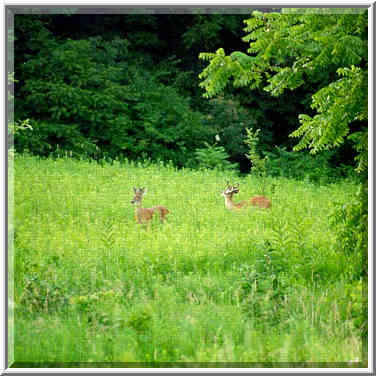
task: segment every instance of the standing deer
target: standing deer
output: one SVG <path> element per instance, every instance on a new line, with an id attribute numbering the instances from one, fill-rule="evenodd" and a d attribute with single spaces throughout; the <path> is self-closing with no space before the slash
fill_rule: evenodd
<path id="1" fill-rule="evenodd" d="M 271 201 L 264 196 L 256 196 L 252 198 L 248 201 L 242 201 L 237 203 L 233 202 L 232 198 L 233 194 L 239 193 L 239 183 L 231 186 L 227 180 L 227 186 L 225 190 L 221 194 L 225 199 L 225 205 L 229 210 L 235 209 L 239 209 L 250 205 L 255 206 L 261 208 L 271 208 Z"/>
<path id="2" fill-rule="evenodd" d="M 146 223 L 150 223 L 154 213 L 159 210 L 160 216 L 160 220 L 162 224 L 165 218 L 165 217 L 169 212 L 169 210 L 163 206 L 155 206 L 151 208 L 141 208 L 142 200 L 143 196 L 147 193 L 147 188 L 137 188 L 133 187 L 135 193 L 134 197 L 131 201 L 132 204 L 135 204 L 136 208 L 135 213 L 136 211 L 136 219 L 139 224 Z"/>

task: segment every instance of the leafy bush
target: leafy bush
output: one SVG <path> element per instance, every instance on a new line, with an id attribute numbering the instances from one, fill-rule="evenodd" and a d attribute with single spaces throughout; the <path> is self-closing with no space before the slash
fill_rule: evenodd
<path id="1" fill-rule="evenodd" d="M 16 103 L 18 116 L 29 117 L 42 124 L 44 136 L 36 132 L 33 141 L 28 143 L 23 137 L 18 140 L 17 145 L 22 149 L 26 143 L 31 153 L 44 155 L 55 151 L 54 139 L 60 133 L 59 147 L 70 151 L 73 143 L 78 153 L 81 146 L 83 154 L 89 155 L 94 152 L 93 145 L 97 145 L 110 159 L 121 155 L 127 158 L 136 159 L 171 160 L 175 165 L 184 166 L 192 159 L 191 153 L 206 138 L 203 123 L 202 115 L 191 110 L 188 100 L 179 95 L 174 87 L 162 85 L 139 61 L 132 60 L 128 52 L 128 42 L 122 38 L 106 41 L 99 37 L 82 40 L 68 40 L 50 50 L 44 50 L 24 64 L 22 68 L 26 78 Z M 66 134 L 73 133 L 66 137 L 60 137 L 62 133 Z M 40 142 L 36 139 L 41 135 Z M 73 136 L 74 141 L 68 141 Z"/>
<path id="2" fill-rule="evenodd" d="M 222 171 L 226 171 L 233 170 L 237 168 L 237 164 L 228 161 L 229 156 L 223 146 L 217 146 L 216 144 L 212 145 L 204 141 L 206 148 L 196 149 L 195 154 L 197 160 L 201 168 L 213 169 L 217 169 Z"/>
<path id="3" fill-rule="evenodd" d="M 254 266 L 243 265 L 240 270 L 241 276 L 241 292 L 240 296 L 244 304 L 244 309 L 247 314 L 258 322 L 259 325 L 266 325 L 266 317 L 268 317 L 270 326 L 277 325 L 282 318 L 283 313 L 280 307 L 288 288 L 290 282 L 288 260 L 277 250 L 270 247 L 270 244 L 266 244 L 267 247 L 259 253 Z"/>
<path id="4" fill-rule="evenodd" d="M 242 40 L 250 43 L 247 53 L 236 51 L 227 56 L 224 48 L 219 48 L 214 52 L 201 52 L 199 58 L 210 63 L 199 75 L 201 81 L 200 86 L 205 89 L 205 97 L 210 98 L 223 92 L 231 81 L 235 87 L 246 87 L 252 89 L 261 87 L 272 95 L 277 97 L 289 90 L 296 90 L 310 85 L 311 99 L 310 107 L 317 113 L 313 115 L 302 112 L 298 117 L 301 126 L 289 135 L 299 138 L 299 143 L 293 149 L 297 151 L 308 147 L 313 153 L 338 147 L 349 137 L 354 137 L 358 141 L 355 148 L 357 153 L 356 159 L 358 172 L 366 170 L 367 164 L 367 121 L 368 116 L 367 77 L 367 12 L 362 10 L 358 14 L 344 13 L 320 15 L 314 12 L 302 14 L 254 11 L 251 18 L 245 21 L 247 34 Z M 354 131 L 351 124 L 356 121 L 361 121 L 361 129 Z"/>
<path id="5" fill-rule="evenodd" d="M 236 99 L 219 96 L 206 102 L 200 110 L 205 114 L 205 126 L 208 130 L 210 137 L 219 136 L 222 144 L 225 148 L 231 159 L 240 163 L 242 170 L 249 171 L 249 164 L 245 156 L 247 150 L 246 146 L 243 142 L 246 128 L 251 128 L 255 126 L 261 116 L 262 111 L 247 109 L 243 106 Z"/>
<path id="6" fill-rule="evenodd" d="M 248 154 L 245 156 L 251 161 L 252 165 L 251 170 L 251 174 L 259 179 L 261 183 L 261 187 L 260 192 L 261 194 L 265 194 L 266 184 L 266 177 L 267 173 L 266 166 L 267 157 L 261 158 L 260 153 L 258 149 L 260 128 L 255 131 L 254 130 L 246 128 L 247 135 L 244 142 L 248 147 Z"/>
<path id="7" fill-rule="evenodd" d="M 31 130 L 33 129 L 31 125 L 30 124 L 30 120 L 28 119 L 24 119 L 26 120 L 18 121 L 13 124 L 13 133 L 15 134 L 19 132 L 27 129 Z M 11 126 L 8 128 L 10 132 L 12 127 Z"/>
<path id="8" fill-rule="evenodd" d="M 268 158 L 266 164 L 266 168 L 269 175 L 274 176 L 282 176 L 288 178 L 293 178 L 299 180 L 305 179 L 322 184 L 330 183 L 341 176 L 341 170 L 333 168 L 330 163 L 330 159 L 333 153 L 331 152 L 323 152 L 316 155 L 312 155 L 307 152 L 291 152 L 287 151 L 286 147 L 280 147 L 276 146 L 274 152 L 266 151 L 265 153 Z"/>
<path id="9" fill-rule="evenodd" d="M 343 252 L 348 260 L 345 272 L 348 278 L 352 283 L 346 290 L 348 300 L 352 302 L 351 309 L 351 314 L 354 319 L 355 326 L 360 329 L 364 338 L 368 337 L 368 313 L 367 306 L 368 264 L 368 190 L 366 184 L 361 184 L 352 201 L 343 205 L 337 204 L 336 210 L 331 214 L 331 225 L 336 231 L 336 247 L 339 252 Z"/>
<path id="10" fill-rule="evenodd" d="M 44 157 L 51 155 L 57 157 L 67 155 L 74 157 L 89 158 L 94 158 L 99 154 L 99 150 L 97 146 L 79 132 L 77 124 L 69 124 L 45 122 L 40 122 L 32 121 L 32 130 L 25 130 L 19 133 L 15 139 L 15 144 L 16 148 L 19 152 L 30 151 Z"/>
<path id="11" fill-rule="evenodd" d="M 367 186 L 363 183 L 359 188 L 355 196 L 352 201 L 338 206 L 331 216 L 331 224 L 336 229 L 337 237 L 337 241 L 336 245 L 338 249 L 346 254 L 349 258 L 349 267 L 348 272 L 352 279 L 366 278 L 367 274 L 368 226 L 368 205 Z"/>
<path id="12" fill-rule="evenodd" d="M 35 273 L 24 275 L 24 286 L 25 286 L 23 294 L 20 299 L 19 303 L 23 310 L 28 311 L 51 313 L 65 308 L 68 301 L 68 294 L 66 286 L 63 282 L 55 283 L 52 287 L 49 281 Z"/>

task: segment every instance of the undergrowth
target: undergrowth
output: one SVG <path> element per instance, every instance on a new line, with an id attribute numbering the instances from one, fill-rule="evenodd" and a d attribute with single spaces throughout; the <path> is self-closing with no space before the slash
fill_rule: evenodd
<path id="1" fill-rule="evenodd" d="M 349 278 L 351 271 L 349 255 L 338 250 L 335 229 L 327 225 L 338 204 L 348 202 L 356 191 L 356 185 L 349 180 L 325 186 L 283 178 L 267 178 L 273 186 L 271 210 L 250 208 L 235 212 L 227 210 L 221 193 L 227 179 L 240 181 L 240 192 L 234 200 L 246 199 L 257 193 L 259 182 L 250 176 L 239 179 L 232 171 L 179 169 L 161 164 L 122 163 L 100 164 L 63 158 L 55 160 L 16 155 L 14 187 L 15 207 L 14 220 L 9 229 L 14 235 L 14 293 L 15 299 L 14 354 L 16 362 L 146 362 L 156 366 L 161 362 L 179 365 L 194 363 L 206 364 L 240 362 L 261 363 L 316 362 L 349 363 L 363 360 L 362 335 L 362 281 Z M 134 186 L 147 186 L 148 193 L 143 202 L 144 207 L 164 204 L 170 211 L 163 226 L 156 218 L 149 230 L 135 222 L 134 206 L 130 203 Z"/>

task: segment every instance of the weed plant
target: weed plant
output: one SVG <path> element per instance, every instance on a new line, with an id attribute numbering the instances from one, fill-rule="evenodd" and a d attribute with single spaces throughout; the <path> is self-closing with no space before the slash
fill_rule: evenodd
<path id="1" fill-rule="evenodd" d="M 291 362 L 348 362 L 364 360 L 359 316 L 361 299 L 361 282 L 348 279 L 349 258 L 335 247 L 335 230 L 327 224 L 336 202 L 346 203 L 357 190 L 351 180 L 324 186 L 283 178 L 269 178 L 273 188 L 271 210 L 251 208 L 237 211 L 226 210 L 221 193 L 227 180 L 240 182 L 240 191 L 235 200 L 247 199 L 258 192 L 258 182 L 252 177 L 238 178 L 231 172 L 179 169 L 163 164 L 119 162 L 101 164 L 64 158 L 52 160 L 16 155 L 14 187 L 15 206 L 14 221 L 9 228 L 14 234 L 14 357 L 16 362 L 148 362 L 156 367 L 161 362 L 183 366 L 192 362 L 203 364 L 250 362 L 262 366 L 268 362 L 287 364 Z M 165 205 L 170 212 L 164 225 L 155 218 L 150 229 L 136 223 L 132 198 L 134 186 L 145 186 L 149 189 L 142 206 Z"/>

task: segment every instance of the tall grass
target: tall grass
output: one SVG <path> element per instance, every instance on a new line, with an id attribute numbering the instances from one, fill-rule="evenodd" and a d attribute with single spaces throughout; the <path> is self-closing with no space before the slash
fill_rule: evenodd
<path id="1" fill-rule="evenodd" d="M 15 273 L 15 362 L 150 362 L 156 366 L 161 362 L 254 362 L 347 362 L 363 358 L 360 331 L 354 324 L 353 306 L 357 303 L 352 292 L 358 287 L 348 284 L 345 273 L 348 259 L 334 248 L 335 231 L 328 226 L 328 218 L 336 203 L 346 203 L 357 188 L 349 181 L 325 187 L 281 178 L 269 180 L 275 184 L 271 210 L 247 209 L 235 212 L 226 210 L 221 194 L 227 179 L 240 181 L 239 201 L 257 194 L 257 182 L 250 177 L 240 179 L 214 170 L 195 171 L 156 164 L 115 163 L 102 165 L 65 158 L 41 160 L 30 156 L 16 156 L 15 165 L 14 267 Z M 148 194 L 143 201 L 144 208 L 164 204 L 170 211 L 163 226 L 156 218 L 150 229 L 137 225 L 132 200 L 133 186 L 147 186 Z"/>

